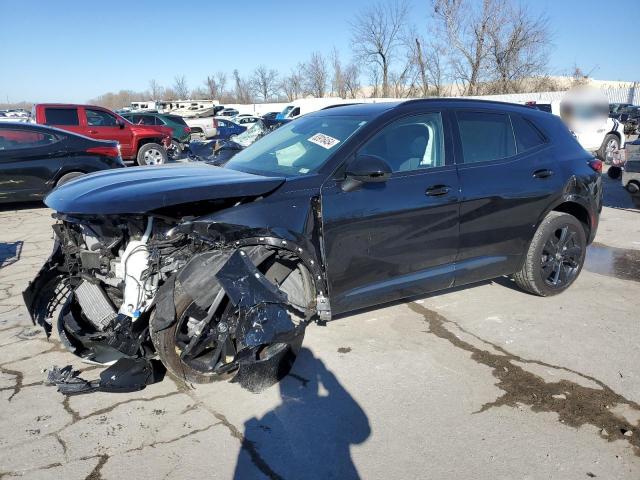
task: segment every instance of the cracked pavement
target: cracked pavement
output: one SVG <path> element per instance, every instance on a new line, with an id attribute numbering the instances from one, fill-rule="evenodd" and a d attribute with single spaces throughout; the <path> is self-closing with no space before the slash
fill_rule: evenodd
<path id="1" fill-rule="evenodd" d="M 43 384 L 45 367 L 72 364 L 87 379 L 98 377 L 98 367 L 83 364 L 29 321 L 20 293 L 52 250 L 51 211 L 41 207 L 0 210 L 0 453 L 0 478 L 136 479 L 191 478 L 417 478 L 531 479 L 640 478 L 640 319 L 640 280 L 637 263 L 640 253 L 640 213 L 626 204 L 615 183 L 606 181 L 611 207 L 605 207 L 595 247 L 578 281 L 561 296 L 542 299 L 518 291 L 506 278 L 344 316 L 324 327 L 311 326 L 293 372 L 279 384 L 255 395 L 227 382 L 191 387 L 169 377 L 139 392 L 123 394 L 98 393 L 66 398 Z"/>

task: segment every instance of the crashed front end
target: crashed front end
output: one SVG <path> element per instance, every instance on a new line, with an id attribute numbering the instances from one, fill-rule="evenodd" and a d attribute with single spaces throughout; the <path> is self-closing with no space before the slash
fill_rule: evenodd
<path id="1" fill-rule="evenodd" d="M 321 277 L 313 260 L 306 259 L 302 249 L 273 236 L 253 237 L 250 232 L 229 238 L 217 228 L 198 231 L 194 226 L 193 217 L 157 215 L 74 215 L 57 213 L 54 227 L 55 244 L 53 253 L 22 295 L 34 322 L 42 326 L 48 334 L 55 330 L 65 347 L 86 361 L 110 366 L 96 381 L 85 381 L 65 369 L 50 371 L 50 382 L 66 395 L 96 391 L 133 391 L 161 379 L 163 367 L 188 383 L 208 382 L 221 378 L 234 378 L 250 390 L 258 390 L 276 381 L 285 373 L 301 344 L 306 326 L 317 316 L 318 298 L 325 299 L 315 284 Z M 232 203 L 228 202 L 221 206 L 228 209 Z"/>

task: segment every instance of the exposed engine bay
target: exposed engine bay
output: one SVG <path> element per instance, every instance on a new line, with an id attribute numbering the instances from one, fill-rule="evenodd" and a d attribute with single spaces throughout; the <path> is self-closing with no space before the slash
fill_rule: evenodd
<path id="1" fill-rule="evenodd" d="M 306 326 L 317 317 L 317 303 L 325 300 L 321 292 L 317 293 L 312 274 L 300 259 L 303 250 L 279 239 L 267 237 L 228 241 L 223 234 L 199 234 L 191 229 L 191 217 L 170 217 L 159 215 L 102 215 L 98 216 L 54 214 L 58 221 L 53 227 L 56 238 L 54 252 L 24 293 L 25 301 L 34 321 L 44 327 L 48 335 L 54 330 L 65 347 L 85 361 L 110 366 L 104 381 L 85 382 L 68 370 L 53 369 L 48 380 L 67 395 L 96 391 L 129 391 L 139 389 L 163 376 L 158 374 L 159 360 L 174 376 L 193 383 L 208 382 L 221 378 L 234 378 L 249 389 L 258 390 L 284 373 L 300 346 Z"/>

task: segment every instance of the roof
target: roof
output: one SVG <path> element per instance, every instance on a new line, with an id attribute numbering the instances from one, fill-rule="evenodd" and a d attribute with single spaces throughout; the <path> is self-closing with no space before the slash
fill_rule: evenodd
<path id="1" fill-rule="evenodd" d="M 361 116 L 369 118 L 375 117 L 389 110 L 412 105 L 420 106 L 443 107 L 475 107 L 479 108 L 496 107 L 500 109 L 518 110 L 529 113 L 545 113 L 533 108 L 520 104 L 490 100 L 484 100 L 469 98 L 457 98 L 437 97 L 439 98 L 416 99 L 393 102 L 365 103 L 340 104 L 327 107 L 313 114 L 315 115 L 332 115 Z"/>

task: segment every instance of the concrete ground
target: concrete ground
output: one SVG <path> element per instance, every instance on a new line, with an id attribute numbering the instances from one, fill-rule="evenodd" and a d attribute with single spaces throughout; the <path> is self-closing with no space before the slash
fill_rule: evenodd
<path id="1" fill-rule="evenodd" d="M 189 388 L 168 378 L 135 394 L 95 394 L 66 398 L 42 383 L 44 368 L 69 364 L 86 370 L 84 378 L 96 378 L 99 371 L 82 363 L 29 322 L 19 294 L 48 255 L 52 242 L 50 211 L 44 208 L 6 209 L 0 214 L 0 478 L 134 479 L 183 478 L 336 478 L 531 479 L 640 478 L 640 282 L 640 215 L 618 183 L 606 179 L 606 203 L 598 236 L 580 278 L 564 295 L 543 299 L 520 292 L 508 280 L 502 279 L 340 318 L 325 327 L 310 326 L 292 375 L 258 395 L 247 392 L 236 384 L 222 383 Z"/>

